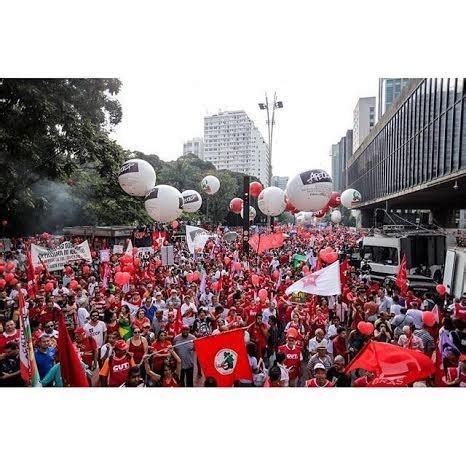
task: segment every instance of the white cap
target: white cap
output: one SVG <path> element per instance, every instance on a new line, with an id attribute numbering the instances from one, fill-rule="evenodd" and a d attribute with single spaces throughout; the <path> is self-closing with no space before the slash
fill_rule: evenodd
<path id="1" fill-rule="evenodd" d="M 315 372 L 317 369 L 321 369 L 326 370 L 325 366 L 321 363 L 317 363 L 316 365 L 315 363 L 314 370 Z"/>

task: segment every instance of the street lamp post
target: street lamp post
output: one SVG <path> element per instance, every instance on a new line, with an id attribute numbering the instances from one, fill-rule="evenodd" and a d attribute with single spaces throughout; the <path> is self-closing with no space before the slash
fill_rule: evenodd
<path id="1" fill-rule="evenodd" d="M 267 116 L 268 142 L 269 153 L 268 170 L 268 186 L 272 186 L 272 155 L 273 135 L 273 131 L 275 123 L 275 110 L 283 107 L 283 101 L 278 101 L 277 98 L 276 91 L 274 94 L 273 103 L 269 103 L 267 92 L 265 95 L 265 103 L 259 103 L 259 109 L 267 111 Z M 273 223 L 273 218 L 267 216 L 267 224 L 271 226 Z"/>
<path id="2" fill-rule="evenodd" d="M 268 172 L 268 185 L 271 186 L 272 184 L 272 155 L 273 135 L 273 131 L 275 123 L 275 110 L 283 107 L 283 102 L 277 100 L 276 91 L 274 94 L 273 103 L 269 103 L 267 92 L 265 95 L 265 103 L 259 103 L 259 109 L 267 111 L 267 117 L 268 139 L 269 155 Z"/>

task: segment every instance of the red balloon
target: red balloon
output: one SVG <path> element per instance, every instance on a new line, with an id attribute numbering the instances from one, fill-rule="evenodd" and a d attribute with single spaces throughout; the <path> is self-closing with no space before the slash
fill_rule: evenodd
<path id="1" fill-rule="evenodd" d="M 424 311 L 422 316 L 423 322 L 426 326 L 431 327 L 436 323 L 436 315 L 431 311 Z"/>
<path id="2" fill-rule="evenodd" d="M 116 272 L 114 276 L 114 282 L 118 285 L 122 285 L 124 280 L 123 277 L 123 273 L 121 272 Z"/>
<path id="3" fill-rule="evenodd" d="M 135 272 L 135 268 L 134 268 L 133 264 L 127 264 L 129 265 L 125 265 L 122 270 L 123 270 L 123 273 L 127 273 L 132 274 Z"/>
<path id="4" fill-rule="evenodd" d="M 16 267 L 16 263 L 12 261 L 8 261 L 10 262 L 7 262 L 6 267 L 7 272 L 12 272 L 14 271 Z"/>
<path id="5" fill-rule="evenodd" d="M 172 223 L 172 227 L 173 229 L 177 229 L 179 225 L 179 222 L 176 220 L 175 219 Z"/>
<path id="6" fill-rule="evenodd" d="M 436 289 L 437 293 L 441 296 L 444 296 L 446 292 L 446 287 L 442 284 L 438 284 L 436 287 Z"/>
<path id="7" fill-rule="evenodd" d="M 238 214 L 240 213 L 243 206 L 243 200 L 239 198 L 235 198 L 231 200 L 229 206 L 230 211 L 236 214 Z"/>
<path id="8" fill-rule="evenodd" d="M 251 277 L 252 284 L 255 286 L 258 286 L 260 282 L 260 277 L 258 275 L 254 274 Z"/>
<path id="9" fill-rule="evenodd" d="M 124 279 L 123 285 L 124 284 L 128 284 L 130 282 L 131 276 L 128 272 L 122 272 Z"/>
<path id="10" fill-rule="evenodd" d="M 368 336 L 372 334 L 374 330 L 374 327 L 372 323 L 362 321 L 358 323 L 357 327 L 360 333 L 364 335 Z"/>
<path id="11" fill-rule="evenodd" d="M 54 288 L 54 286 L 53 282 L 47 282 L 44 286 L 44 290 L 47 292 L 51 292 Z"/>
<path id="12" fill-rule="evenodd" d="M 76 290 L 79 284 L 76 280 L 71 280 L 69 284 L 69 288 L 72 290 Z"/>
<path id="13" fill-rule="evenodd" d="M 249 189 L 251 197 L 257 198 L 263 189 L 263 188 L 262 184 L 256 181 L 250 183 L 250 189 Z"/>
<path id="14" fill-rule="evenodd" d="M 197 282 L 198 280 L 199 282 L 200 277 L 200 273 L 197 271 L 196 270 L 193 274 L 193 281 Z"/>
<path id="15" fill-rule="evenodd" d="M 140 259 L 139 258 L 135 258 L 133 262 L 133 263 L 135 267 L 139 267 L 141 263 Z"/>
<path id="16" fill-rule="evenodd" d="M 0 264 L 0 274 L 3 274 L 4 270 L 4 265 L 2 264 Z"/>
<path id="17" fill-rule="evenodd" d="M 64 273 L 67 275 L 71 275 L 73 271 L 71 267 L 70 266 L 66 266 L 64 269 Z"/>
<path id="18" fill-rule="evenodd" d="M 186 278 L 188 282 L 188 283 L 192 283 L 194 279 L 194 274 L 192 273 L 188 273 L 186 277 Z"/>
<path id="19" fill-rule="evenodd" d="M 120 259 L 120 263 L 124 265 L 132 262 L 132 257 L 128 255 L 124 254 L 126 255 L 121 256 Z"/>
<path id="20" fill-rule="evenodd" d="M 268 296 L 268 294 L 266 290 L 264 289 L 260 289 L 258 293 L 259 298 L 261 302 L 263 302 L 267 300 Z"/>
<path id="21" fill-rule="evenodd" d="M 114 269 L 114 272 L 117 273 L 122 271 L 120 266 L 116 266 Z"/>
<path id="22" fill-rule="evenodd" d="M 88 265 L 84 265 L 82 269 L 83 273 L 83 274 L 87 275 L 90 274 L 91 269 L 90 268 Z"/>
<path id="23" fill-rule="evenodd" d="M 338 207 L 341 203 L 341 194 L 337 192 L 332 192 L 332 194 L 328 203 L 329 206 L 333 208 L 334 208 Z"/>
<path id="24" fill-rule="evenodd" d="M 10 284 L 9 282 L 10 286 L 15 286 L 18 282 L 19 281 L 15 278 L 13 278 L 10 282 Z"/>
<path id="25" fill-rule="evenodd" d="M 9 272 L 10 273 L 6 273 L 4 277 L 7 283 L 10 284 L 11 284 L 12 280 L 14 280 L 15 277 L 13 273 Z"/>
<path id="26" fill-rule="evenodd" d="M 0 290 L 4 288 L 6 285 L 6 280 L 2 278 L 0 280 Z"/>
<path id="27" fill-rule="evenodd" d="M 236 262 L 234 265 L 234 270 L 237 272 L 241 271 L 241 264 L 240 262 Z"/>

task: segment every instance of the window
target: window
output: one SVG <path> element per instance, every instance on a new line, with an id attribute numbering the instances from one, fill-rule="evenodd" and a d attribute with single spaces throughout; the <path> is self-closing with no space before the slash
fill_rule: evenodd
<path id="1" fill-rule="evenodd" d="M 363 253 L 365 258 L 372 262 L 379 263 L 386 265 L 398 265 L 398 252 L 397 248 L 392 247 L 374 246 L 369 246 L 365 245 L 363 249 Z"/>

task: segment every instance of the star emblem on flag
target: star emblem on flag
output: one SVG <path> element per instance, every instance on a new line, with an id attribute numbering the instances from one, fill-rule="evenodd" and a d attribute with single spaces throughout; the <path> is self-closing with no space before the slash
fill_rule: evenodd
<path id="1" fill-rule="evenodd" d="M 316 277 L 314 274 L 310 274 L 304 278 L 303 284 L 306 286 L 316 286 Z"/>
<path id="2" fill-rule="evenodd" d="M 163 246 L 164 240 L 165 239 L 163 235 L 159 232 L 158 236 L 155 238 L 155 242 L 157 243 L 159 250 Z"/>

